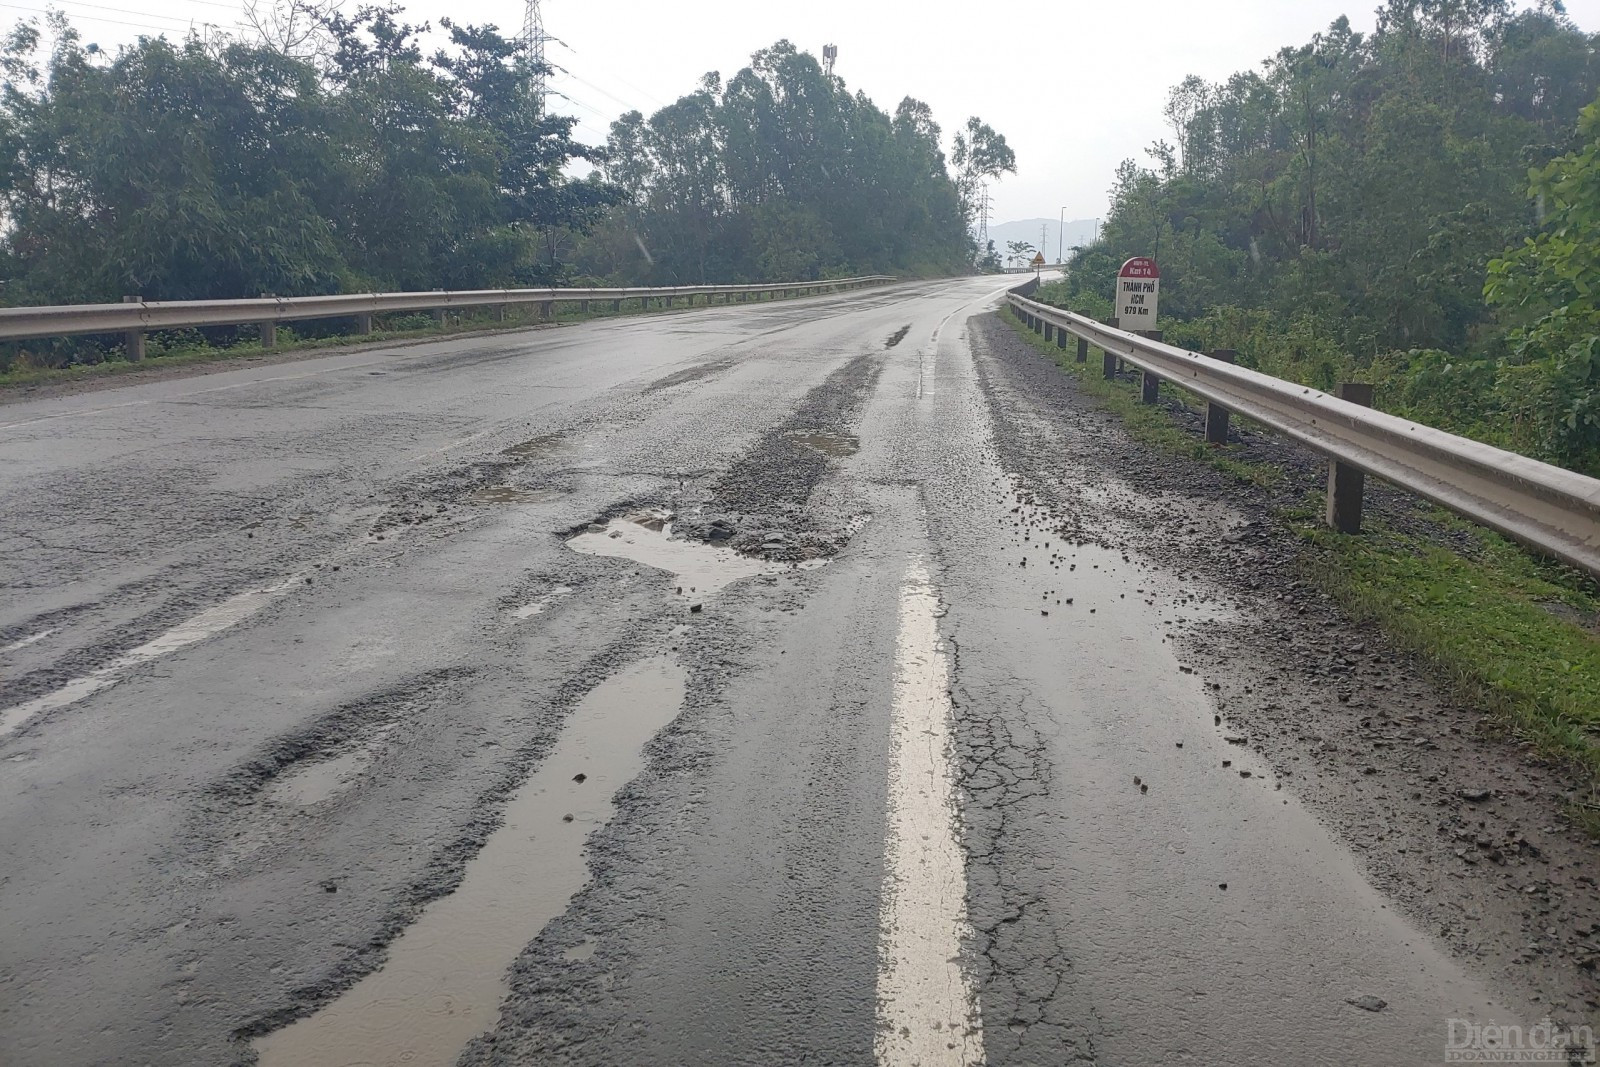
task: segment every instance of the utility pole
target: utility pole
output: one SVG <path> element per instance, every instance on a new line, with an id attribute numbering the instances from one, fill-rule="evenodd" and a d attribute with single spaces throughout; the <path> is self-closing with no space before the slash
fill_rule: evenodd
<path id="1" fill-rule="evenodd" d="M 1039 255 L 1043 255 L 1044 248 L 1047 246 L 1047 235 L 1048 227 L 1047 222 L 1041 223 L 1041 243 L 1037 250 Z"/>
<path id="2" fill-rule="evenodd" d="M 547 74 L 548 70 L 545 51 L 546 37 L 542 21 L 541 0 L 526 0 L 523 29 L 519 42 L 528 71 L 527 91 L 540 113 L 544 113 L 547 88 Z"/>
<path id="3" fill-rule="evenodd" d="M 1064 216 L 1066 208 L 1062 207 L 1060 210 L 1060 220 L 1058 223 L 1058 252 L 1057 263 L 1064 263 Z"/>

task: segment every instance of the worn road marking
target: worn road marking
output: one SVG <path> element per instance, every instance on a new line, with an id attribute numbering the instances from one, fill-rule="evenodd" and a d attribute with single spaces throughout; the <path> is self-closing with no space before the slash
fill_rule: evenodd
<path id="1" fill-rule="evenodd" d="M 55 627 L 22 638 L 0 648 L 0 653 L 7 653 L 20 650 L 48 637 L 56 632 Z"/>
<path id="2" fill-rule="evenodd" d="M 254 614 L 305 579 L 297 573 L 269 587 L 240 593 L 194 616 L 148 642 L 118 656 L 103 666 L 65 683 L 56 689 L 31 700 L 0 711 L 0 739 L 13 732 L 38 715 L 69 705 L 114 685 L 132 668 L 164 656 L 228 629 Z"/>
<path id="3" fill-rule="evenodd" d="M 985 1062 L 976 991 L 962 972 L 959 956 L 967 927 L 964 865 L 959 840 L 947 667 L 937 630 L 938 598 L 922 559 L 909 566 L 901 593 L 892 715 L 884 887 L 881 901 L 875 1054 L 882 1067 L 971 1067 Z"/>

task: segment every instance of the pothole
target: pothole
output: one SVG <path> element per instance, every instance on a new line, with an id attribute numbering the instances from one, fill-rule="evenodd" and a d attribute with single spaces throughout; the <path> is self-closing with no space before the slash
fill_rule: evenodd
<path id="1" fill-rule="evenodd" d="M 528 489 L 504 485 L 496 485 L 475 489 L 466 494 L 466 499 L 471 502 L 480 503 L 538 503 L 558 499 L 565 495 L 560 489 Z"/>
<path id="2" fill-rule="evenodd" d="M 787 436 L 800 443 L 832 457 L 841 458 L 855 455 L 859 450 L 859 439 L 854 435 L 825 431 L 791 431 Z"/>
<path id="3" fill-rule="evenodd" d="M 360 746 L 332 758 L 306 764 L 274 779 L 264 792 L 266 801 L 283 805 L 307 807 L 325 802 L 355 784 L 382 752 L 389 736 L 398 725 L 396 721 L 381 724 Z"/>
<path id="4" fill-rule="evenodd" d="M 539 614 L 553 602 L 571 593 L 572 589 L 568 586 L 561 585 L 551 589 L 548 593 L 514 609 L 513 614 L 516 619 L 523 620 Z"/>
<path id="5" fill-rule="evenodd" d="M 503 822 L 468 865 L 455 892 L 434 902 L 389 947 L 386 963 L 317 1013 L 255 1041 L 260 1065 L 353 1064 L 451 1065 L 474 1037 L 491 1028 L 508 989 L 506 975 L 510 963 L 568 903 L 589 877 L 584 852 L 587 836 L 613 816 L 615 793 L 644 767 L 643 745 L 677 716 L 685 695 L 686 672 L 671 656 L 659 656 L 640 662 L 599 684 L 574 710 L 549 756 L 508 801 Z"/>
<path id="6" fill-rule="evenodd" d="M 504 449 L 501 454 L 520 459 L 531 459 L 544 457 L 552 454 L 563 447 L 564 442 L 559 434 L 546 434 L 529 439 Z"/>
<path id="7" fill-rule="evenodd" d="M 603 527 L 579 534 L 567 541 L 568 547 L 580 553 L 626 559 L 672 574 L 679 579 L 678 591 L 680 595 L 693 599 L 712 595 L 735 582 L 758 575 L 780 573 L 789 569 L 789 565 L 748 557 L 730 549 L 695 540 L 672 538 L 672 515 L 661 511 L 648 511 L 631 516 L 615 519 Z"/>

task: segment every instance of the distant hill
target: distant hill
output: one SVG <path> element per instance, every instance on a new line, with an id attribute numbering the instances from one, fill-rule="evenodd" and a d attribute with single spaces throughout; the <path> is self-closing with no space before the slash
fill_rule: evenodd
<path id="1" fill-rule="evenodd" d="M 1053 263 L 1057 258 L 1059 248 L 1063 256 L 1070 256 L 1073 245 L 1087 244 L 1093 240 L 1099 219 L 1071 220 L 1065 223 L 1058 239 L 1058 219 L 1029 219 L 989 225 L 989 234 L 1002 258 L 1007 255 L 1007 241 L 1025 241 L 1044 253 L 1046 260 Z M 1041 226 L 1047 231 L 1044 247 L 1040 248 Z"/>

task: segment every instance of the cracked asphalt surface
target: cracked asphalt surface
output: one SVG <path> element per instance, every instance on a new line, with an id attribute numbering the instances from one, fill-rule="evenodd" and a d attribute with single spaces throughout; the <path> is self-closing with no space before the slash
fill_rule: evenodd
<path id="1" fill-rule="evenodd" d="M 1247 498 L 1230 499 L 1182 464 L 1145 454 L 992 316 L 1002 281 L 966 279 L 319 356 L 0 404 L 0 1064 L 857 1064 L 1442 1063 L 1447 1020 L 1588 1022 L 1594 1011 L 1581 946 L 1597 937 L 1591 847 L 1534 827 L 1553 802 L 1537 789 L 1499 796 L 1479 820 L 1377 779 L 1432 771 L 1441 790 L 1538 776 L 1513 747 L 1478 737 L 1420 669 L 1370 635 L 1357 643 L 1328 604 L 1312 606 Z M 274 1044 L 386 966 L 416 967 L 415 1022 L 476 1034 L 441 1059 L 351 1054 L 380 1036 L 347 1026 L 312 1059 Z M 941 660 L 949 692 L 923 696 L 949 723 L 950 790 L 888 774 L 909 666 Z M 400 946 L 467 890 L 546 919 L 535 938 Z M 1531 894 L 1438 844 L 1461 832 L 1536 850 Z M 934 864 L 919 842 L 948 826 L 966 893 L 899 910 Z M 966 1016 L 899 1032 L 909 978 L 952 989 Z M 560 741 L 635 711 L 667 723 L 620 760 L 601 730 L 582 752 Z M 922 974 L 887 946 L 916 942 L 925 913 L 959 935 L 949 959 Z M 906 589 L 923 572 L 938 603 L 936 647 L 908 645 Z M 503 982 L 489 999 L 431 981 L 430 960 L 468 965 Z M 540 860 L 580 846 L 588 868 L 559 892 L 541 882 Z M 629 671 L 667 663 L 683 685 L 643 701 Z M 736 552 L 765 565 L 720 590 L 710 577 Z M 574 551 L 567 540 L 615 533 L 618 556 Z M 1394 762 L 1396 729 L 1438 739 Z M 1326 698 L 1329 665 L 1358 679 L 1342 701 Z M 1544 952 L 1525 951 L 1538 923 L 1563 927 Z M 607 680 L 631 677 L 621 705 L 603 706 Z"/>

